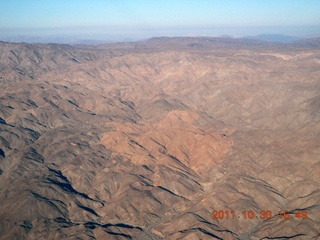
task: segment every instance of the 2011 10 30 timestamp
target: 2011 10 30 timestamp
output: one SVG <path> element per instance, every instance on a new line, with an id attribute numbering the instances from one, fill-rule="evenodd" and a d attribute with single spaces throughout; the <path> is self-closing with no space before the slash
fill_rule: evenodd
<path id="1" fill-rule="evenodd" d="M 275 214 L 271 212 L 273 211 L 267 210 L 260 210 L 260 212 L 256 212 L 252 210 L 245 210 L 239 213 L 234 210 L 213 210 L 212 214 L 212 219 L 250 219 L 248 220 L 257 219 L 262 219 L 260 220 L 270 219 L 277 216 L 281 219 L 287 220 L 291 218 L 304 219 L 308 218 L 308 211 L 306 210 L 298 210 L 294 212 L 290 212 L 289 210 L 279 211 Z"/>

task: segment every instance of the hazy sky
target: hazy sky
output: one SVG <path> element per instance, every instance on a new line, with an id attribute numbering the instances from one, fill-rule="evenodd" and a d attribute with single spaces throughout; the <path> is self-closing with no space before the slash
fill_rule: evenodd
<path id="1" fill-rule="evenodd" d="M 13 34 L 52 34 L 57 33 L 64 34 L 68 33 L 73 34 L 123 34 L 161 35 L 207 35 L 222 34 L 239 35 L 269 33 L 281 33 L 295 35 L 313 35 L 320 34 L 320 0 L 1 0 L 0 29 L 2 33 Z"/>

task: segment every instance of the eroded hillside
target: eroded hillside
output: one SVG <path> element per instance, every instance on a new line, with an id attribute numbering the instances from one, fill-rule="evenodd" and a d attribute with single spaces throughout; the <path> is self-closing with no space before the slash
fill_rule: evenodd
<path id="1" fill-rule="evenodd" d="M 158 38 L 139 43 L 110 44 L 93 47 L 58 45 L 0 44 L 0 239 L 302 239 L 316 239 L 320 237 L 320 113 L 320 49 L 314 46 L 287 44 L 274 45 L 251 40 L 203 38 Z M 224 210 L 225 216 L 213 220 L 213 210 Z M 260 210 L 272 212 L 267 219 L 261 219 Z M 242 214 L 251 210 L 256 214 L 252 219 Z M 286 211 L 286 219 L 278 211 Z M 296 213 L 304 213 L 303 217 Z"/>

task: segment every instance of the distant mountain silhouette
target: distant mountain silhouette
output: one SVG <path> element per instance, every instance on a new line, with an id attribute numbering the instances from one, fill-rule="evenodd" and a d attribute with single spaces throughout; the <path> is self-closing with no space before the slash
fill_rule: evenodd
<path id="1" fill-rule="evenodd" d="M 250 36 L 245 36 L 241 38 L 248 39 L 252 39 L 265 41 L 278 42 L 291 42 L 301 40 L 300 38 L 295 37 L 286 35 L 278 34 L 260 34 L 262 35 Z"/>
<path id="2" fill-rule="evenodd" d="M 305 39 L 297 41 L 296 41 L 293 43 L 297 46 L 304 47 L 309 47 L 316 48 L 320 47 L 320 38 L 311 38 L 309 39 Z"/>

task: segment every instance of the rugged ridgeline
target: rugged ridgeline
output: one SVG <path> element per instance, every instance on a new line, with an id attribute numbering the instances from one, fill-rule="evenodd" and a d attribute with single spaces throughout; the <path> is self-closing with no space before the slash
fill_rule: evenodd
<path id="1" fill-rule="evenodd" d="M 0 239 L 228 239 L 319 239 L 320 223 L 320 50 L 313 41 L 288 44 L 274 44 L 252 40 L 205 38 L 156 38 L 145 42 L 102 45 L 97 47 L 60 45 L 0 44 Z M 212 218 L 214 209 L 228 211 L 228 216 L 220 214 L 216 220 Z M 270 211 L 267 219 L 261 219 L 260 210 Z M 251 220 L 252 212 L 244 218 L 243 212 L 251 210 L 256 214 Z M 288 210 L 285 215 L 279 215 L 280 210 Z"/>

